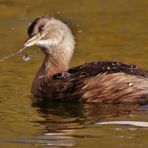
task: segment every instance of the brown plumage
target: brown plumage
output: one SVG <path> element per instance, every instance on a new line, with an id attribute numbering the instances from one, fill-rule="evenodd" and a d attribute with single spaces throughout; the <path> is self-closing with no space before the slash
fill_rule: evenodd
<path id="1" fill-rule="evenodd" d="M 25 44 L 26 48 L 33 45 L 38 45 L 45 54 L 45 59 L 34 80 L 32 86 L 32 94 L 36 97 L 50 100 L 71 101 L 90 102 L 113 103 L 122 103 L 129 102 L 133 103 L 144 104 L 148 103 L 148 72 L 141 69 L 133 65 L 129 65 L 117 62 L 93 62 L 69 69 L 69 65 L 74 49 L 74 38 L 70 30 L 67 25 L 56 19 L 47 17 L 38 17 L 29 25 L 28 32 L 29 38 Z"/>

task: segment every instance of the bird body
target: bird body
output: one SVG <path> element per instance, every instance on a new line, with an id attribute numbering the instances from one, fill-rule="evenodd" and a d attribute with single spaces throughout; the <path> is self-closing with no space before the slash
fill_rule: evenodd
<path id="1" fill-rule="evenodd" d="M 62 22 L 56 19 L 47 17 L 38 17 L 29 25 L 28 32 L 29 38 L 25 44 L 26 48 L 33 45 L 39 46 L 45 54 L 45 58 L 43 63 L 36 75 L 33 82 L 31 91 L 34 96 L 40 98 L 48 100 L 71 101 L 87 102 L 92 103 L 92 102 L 107 103 L 123 103 L 128 102 L 133 103 L 146 104 L 148 101 L 148 72 L 133 65 L 130 65 L 117 62 L 107 62 L 105 61 L 88 63 L 69 69 L 70 60 L 74 51 L 74 47 L 75 43 L 74 38 L 68 26 Z"/>

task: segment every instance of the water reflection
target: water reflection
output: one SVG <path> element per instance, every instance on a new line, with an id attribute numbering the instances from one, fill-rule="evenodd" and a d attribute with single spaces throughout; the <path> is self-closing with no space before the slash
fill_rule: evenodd
<path id="1" fill-rule="evenodd" d="M 94 104 L 87 104 L 73 103 L 51 102 L 44 101 L 42 102 L 34 102 L 32 105 L 38 109 L 39 114 L 40 114 L 45 117 L 45 121 L 41 122 L 39 122 L 42 127 L 43 127 L 45 131 L 41 136 L 37 138 L 37 143 L 41 143 L 53 147 L 55 146 L 62 147 L 71 147 L 76 145 L 76 143 L 77 139 L 82 138 L 96 138 L 96 135 L 91 134 L 86 132 L 85 134 L 80 132 L 81 131 L 86 128 L 89 129 L 89 125 L 91 127 L 95 125 L 96 122 L 122 118 L 128 116 L 133 112 L 134 112 L 138 109 L 137 106 L 132 106 L 128 104 L 124 105 L 116 105 Z"/>

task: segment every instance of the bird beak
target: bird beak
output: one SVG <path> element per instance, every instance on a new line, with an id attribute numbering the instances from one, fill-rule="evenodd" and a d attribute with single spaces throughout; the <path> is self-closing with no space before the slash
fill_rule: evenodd
<path id="1" fill-rule="evenodd" d="M 35 35 L 28 39 L 27 40 L 24 45 L 25 47 L 29 47 L 35 45 L 41 38 L 41 34 L 39 33 Z"/>

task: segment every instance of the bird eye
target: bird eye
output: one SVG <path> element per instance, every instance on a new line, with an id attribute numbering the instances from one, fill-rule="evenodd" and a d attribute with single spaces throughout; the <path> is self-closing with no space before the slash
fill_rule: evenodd
<path id="1" fill-rule="evenodd" d="M 39 32 L 45 31 L 44 30 L 44 26 L 40 26 L 39 28 Z"/>

